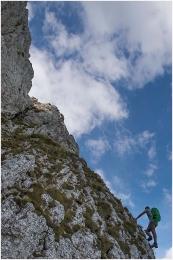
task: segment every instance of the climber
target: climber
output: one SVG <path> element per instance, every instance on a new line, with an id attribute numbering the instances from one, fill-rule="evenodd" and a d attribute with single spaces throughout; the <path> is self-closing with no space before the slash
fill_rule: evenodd
<path id="1" fill-rule="evenodd" d="M 152 240 L 152 237 L 150 232 L 152 232 L 154 240 L 154 242 L 151 246 L 153 249 L 153 247 L 158 248 L 157 239 L 157 235 L 155 229 L 158 225 L 158 223 L 153 220 L 153 215 L 151 211 L 150 207 L 146 206 L 144 211 L 140 214 L 139 214 L 137 218 L 135 218 L 136 222 L 138 218 L 139 218 L 146 213 L 149 219 L 149 223 L 147 228 L 148 229 L 144 230 L 147 235 L 148 235 L 148 239 L 147 239 L 148 241 Z"/>

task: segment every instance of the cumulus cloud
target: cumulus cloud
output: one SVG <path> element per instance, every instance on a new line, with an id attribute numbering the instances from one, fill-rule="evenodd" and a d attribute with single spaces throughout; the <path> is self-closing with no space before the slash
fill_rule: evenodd
<path id="1" fill-rule="evenodd" d="M 128 68 L 125 73 L 129 81 L 127 86 L 131 89 L 144 86 L 147 82 L 152 81 L 155 77 L 164 73 L 164 66 L 171 65 L 171 49 L 172 51 L 171 42 L 171 3 L 159 2 L 123 2 L 94 2 L 93 3 L 87 2 L 82 2 L 84 9 L 84 16 L 85 26 L 87 33 L 98 39 L 104 35 L 116 35 L 116 45 L 118 48 L 119 55 L 122 55 L 121 51 L 124 47 L 128 53 L 128 60 L 127 58 L 124 66 Z"/>
<path id="2" fill-rule="evenodd" d="M 101 126 L 105 120 L 114 121 L 124 119 L 128 117 L 128 112 L 125 102 L 120 95 L 116 86 L 116 82 L 123 79 L 126 83 L 125 86 L 131 89 L 142 87 L 148 82 L 153 80 L 158 75 L 163 75 L 165 66 L 171 64 L 171 10 L 169 2 L 102 2 L 81 2 L 77 4 L 82 7 L 78 13 L 84 28 L 82 32 L 78 33 L 70 33 L 67 28 L 59 18 L 49 8 L 48 3 L 45 2 L 41 4 L 45 14 L 42 30 L 42 36 L 44 43 L 39 49 L 32 45 L 30 50 L 31 60 L 35 74 L 30 94 L 36 97 L 42 102 L 51 102 L 58 107 L 65 117 L 65 122 L 70 133 L 79 138 L 84 133 L 90 133 L 96 126 Z M 123 142 L 119 141 L 116 148 L 119 154 L 124 154 L 128 149 L 129 153 L 137 141 L 133 139 L 127 139 Z M 35 3 L 29 2 L 28 6 L 30 14 L 30 21 L 36 14 L 36 10 Z M 138 146 L 148 139 L 146 136 L 141 136 Z M 154 150 L 154 146 L 149 152 L 148 156 L 153 156 Z"/>
<path id="3" fill-rule="evenodd" d="M 55 55 L 43 48 L 39 50 L 36 47 L 32 46 L 30 50 L 31 54 L 31 60 L 35 73 L 33 81 L 33 87 L 31 90 L 30 95 L 38 97 L 41 102 L 48 102 L 51 100 L 53 104 L 57 105 L 60 110 L 65 116 L 65 122 L 70 133 L 78 137 L 82 134 L 90 132 L 96 125 L 100 125 L 104 119 L 115 120 L 127 117 L 126 106 L 118 92 L 107 80 L 95 78 L 85 70 L 85 67 L 78 56 L 73 59 L 61 59 L 62 56 L 72 54 L 77 50 L 80 52 L 82 38 L 71 34 L 69 35 L 64 26 L 56 20 L 54 13 L 46 12 L 46 16 L 44 26 L 45 37 L 55 54 Z M 40 92 L 40 85 L 42 90 Z"/>
<path id="4" fill-rule="evenodd" d="M 39 50 L 33 46 L 31 49 L 32 56 L 30 58 L 34 68 L 35 74 L 33 81 L 33 86 L 30 92 L 30 95 L 38 97 L 41 102 L 51 102 L 58 107 L 65 117 L 65 122 L 70 133 L 78 137 L 84 133 L 89 133 L 94 127 L 102 124 L 105 119 L 114 120 L 127 117 L 126 106 L 119 94 L 108 82 L 98 81 L 83 71 L 79 63 L 71 60 L 68 60 L 62 63 L 61 61 L 54 62 L 54 59 L 50 53 L 45 50 Z"/>
<path id="5" fill-rule="evenodd" d="M 46 38 L 47 42 L 56 54 L 56 57 L 60 57 L 64 55 L 69 55 L 76 51 L 79 51 L 81 47 L 82 41 L 82 37 L 73 34 L 69 34 L 66 29 L 64 25 L 59 21 L 57 19 L 55 16 L 55 13 L 47 11 L 46 10 L 43 29 L 44 37 Z"/>

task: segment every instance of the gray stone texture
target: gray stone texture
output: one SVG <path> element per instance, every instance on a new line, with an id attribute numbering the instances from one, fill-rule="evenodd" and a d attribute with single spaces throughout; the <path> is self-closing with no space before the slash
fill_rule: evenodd
<path id="1" fill-rule="evenodd" d="M 32 85 L 33 71 L 32 66 L 29 60 L 29 48 L 31 43 L 31 39 L 29 30 L 28 25 L 28 10 L 25 8 L 27 3 L 26 1 L 2 1 L 1 4 L 1 102 L 1 112 L 5 114 L 10 117 L 22 111 L 30 105 L 30 99 L 28 93 Z"/>

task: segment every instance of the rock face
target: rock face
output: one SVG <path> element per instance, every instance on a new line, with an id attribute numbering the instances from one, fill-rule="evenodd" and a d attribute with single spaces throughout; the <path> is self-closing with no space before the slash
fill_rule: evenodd
<path id="1" fill-rule="evenodd" d="M 21 1 L 16 2 L 10 1 L 2 1 L 1 4 L 1 78 L 1 98 L 2 102 L 1 107 L 1 111 L 7 115 L 11 117 L 17 113 L 23 111 L 29 104 L 30 100 L 28 94 L 32 84 L 31 81 L 33 77 L 33 71 L 32 66 L 29 60 L 29 47 L 31 43 L 31 39 L 30 34 L 28 27 L 28 10 L 24 7 L 26 7 L 27 2 Z"/>
<path id="2" fill-rule="evenodd" d="M 41 104 L 34 98 L 27 98 L 28 92 L 31 85 L 32 71 L 31 66 L 26 57 L 29 57 L 28 48 L 29 48 L 27 19 L 26 2 L 2 2 L 3 18 L 2 22 L 4 38 L 5 32 L 17 36 L 9 41 L 4 39 L 4 46 L 8 55 L 2 55 L 3 70 L 2 79 L 4 83 L 2 93 L 7 89 L 3 100 L 2 129 L 2 205 L 1 215 L 2 221 L 1 252 L 1 258 L 6 259 L 32 259 L 36 258 L 45 259 L 64 259 L 68 258 L 75 259 L 98 259 L 102 258 L 113 259 L 144 259 L 155 258 L 153 251 L 150 247 L 140 226 L 137 225 L 127 208 L 123 206 L 120 200 L 114 197 L 104 183 L 100 176 L 89 169 L 85 160 L 79 157 L 79 149 L 73 137 L 68 132 L 64 123 L 64 117 L 55 106 L 48 104 Z M 20 100 L 20 109 L 13 111 L 19 90 L 17 82 L 22 82 L 22 92 Z M 21 29 L 23 22 L 26 29 L 24 33 L 14 24 L 11 13 L 16 17 L 21 17 Z M 26 43 L 23 56 L 19 58 L 14 51 L 21 48 L 20 42 Z M 13 68 L 9 69 L 8 60 L 14 60 Z M 5 73 L 5 65 L 9 71 L 13 69 L 13 73 Z M 13 80 L 15 84 L 9 85 Z M 8 89 L 11 88 L 14 95 Z"/>

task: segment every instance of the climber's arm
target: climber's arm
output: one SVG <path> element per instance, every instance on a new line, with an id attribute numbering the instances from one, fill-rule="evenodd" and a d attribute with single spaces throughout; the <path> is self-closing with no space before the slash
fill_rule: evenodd
<path id="1" fill-rule="evenodd" d="M 137 216 L 138 217 L 134 219 L 136 220 L 146 213 L 144 210 L 142 213 Z"/>

